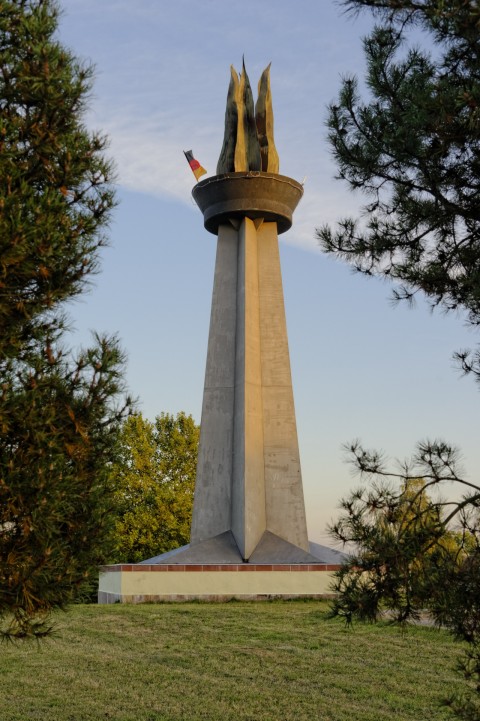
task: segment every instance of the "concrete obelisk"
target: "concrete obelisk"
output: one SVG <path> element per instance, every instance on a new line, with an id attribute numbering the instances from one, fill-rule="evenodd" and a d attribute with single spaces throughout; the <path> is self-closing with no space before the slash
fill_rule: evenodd
<path id="1" fill-rule="evenodd" d="M 277 235 L 291 228 L 293 212 L 303 194 L 303 187 L 293 179 L 278 174 L 278 156 L 274 147 L 269 77 L 269 68 L 262 74 L 255 117 L 248 78 L 244 67 L 240 79 L 233 70 L 228 96 L 224 144 L 216 175 L 194 186 L 193 196 L 204 216 L 205 228 L 218 236 L 215 274 L 210 325 L 191 539 L 191 547 L 216 538 L 218 545 L 235 543 L 244 562 L 256 557 L 275 562 L 290 558 L 310 560 L 305 513 Z"/>

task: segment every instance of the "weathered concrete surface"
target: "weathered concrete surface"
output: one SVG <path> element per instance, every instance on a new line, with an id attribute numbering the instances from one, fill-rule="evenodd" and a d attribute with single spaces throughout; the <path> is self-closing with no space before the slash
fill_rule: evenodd
<path id="1" fill-rule="evenodd" d="M 310 564 L 314 563 L 340 565 L 346 558 L 346 554 L 322 545 L 310 542 L 308 552 L 286 541 L 269 531 L 265 531 L 260 541 L 249 559 L 249 563 L 258 564 Z M 173 565 L 214 563 L 227 564 L 240 564 L 244 563 L 233 535 L 230 531 L 197 543 L 191 543 L 161 555 L 142 561 L 140 565 Z"/>
<path id="2" fill-rule="evenodd" d="M 318 563 L 320 559 L 316 558 L 313 554 L 293 544 L 288 542 L 267 530 L 264 533 L 259 543 L 249 558 L 249 563 L 258 564 L 283 563 L 306 564 L 313 564 Z"/>
<path id="3" fill-rule="evenodd" d="M 215 537 L 195 543 L 191 543 L 181 547 L 146 560 L 140 563 L 145 565 L 152 564 L 204 564 L 207 558 L 209 563 L 232 564 L 238 564 L 243 562 L 243 561 L 234 537 L 230 530 Z"/>
<path id="4" fill-rule="evenodd" d="M 231 529 L 231 504 L 233 456 L 233 431 L 237 306 L 237 273 L 238 241 L 237 232 L 229 225 L 223 225 L 219 230 L 214 281 L 201 423 L 202 439 L 199 449 L 195 495 L 195 509 L 192 521 L 191 542 L 195 543 L 221 534 Z"/>
<path id="5" fill-rule="evenodd" d="M 232 530 L 242 557 L 248 559 L 258 543 L 266 527 L 262 394 L 261 379 L 261 341 L 259 311 L 259 277 L 256 228 L 252 220 L 245 218 L 238 232 L 237 309 L 235 376 L 234 427 L 232 490 Z"/>
<path id="6" fill-rule="evenodd" d="M 266 529 L 308 552 L 308 540 L 292 384 L 277 232 L 275 223 L 263 223 L 258 231 L 259 303 L 260 329 L 262 352 L 261 378 L 262 390 L 266 507 L 267 511 Z"/>
<path id="7" fill-rule="evenodd" d="M 192 526 L 191 547 L 231 529 L 242 558 L 248 561 L 267 531 L 301 551 L 297 556 L 312 561 L 309 552 L 292 386 L 276 223 L 256 221 L 246 217 L 237 230 L 230 225 L 220 225 L 219 232 L 202 416 L 198 467 Z M 274 562 L 281 562 L 281 555 L 274 553 Z"/>

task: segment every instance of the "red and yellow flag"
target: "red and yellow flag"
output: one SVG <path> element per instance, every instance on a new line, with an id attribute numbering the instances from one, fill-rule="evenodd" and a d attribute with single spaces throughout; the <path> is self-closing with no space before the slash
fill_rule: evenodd
<path id="1" fill-rule="evenodd" d="M 207 172 L 193 156 L 193 150 L 183 151 L 193 173 L 198 181 L 201 176 Z"/>

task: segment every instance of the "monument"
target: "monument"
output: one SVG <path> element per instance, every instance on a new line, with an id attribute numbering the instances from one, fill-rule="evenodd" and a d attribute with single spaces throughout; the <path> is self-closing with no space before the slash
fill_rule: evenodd
<path id="1" fill-rule="evenodd" d="M 261 556 L 264 560 L 285 561 L 287 556 L 301 561 L 309 552 L 293 396 L 277 234 L 290 229 L 293 212 L 303 194 L 303 187 L 294 180 L 278 174 L 279 160 L 274 141 L 269 67 L 262 73 L 255 109 L 249 81 L 244 66 L 239 78 L 232 66 L 227 101 L 224 141 L 217 167 L 217 175 L 201 182 L 193 189 L 193 196 L 204 215 L 204 228 L 218 236 L 215 274 L 202 414 L 200 443 L 191 538 L 192 545 L 213 538 L 224 544 L 236 543 L 241 559 L 245 561 Z M 229 531 L 233 538 L 218 538 Z"/>
<path id="2" fill-rule="evenodd" d="M 300 183 L 279 173 L 279 158 L 275 147 L 269 65 L 260 78 L 256 106 L 244 64 L 240 77 L 232 66 L 225 118 L 225 133 L 216 174 L 196 184 L 192 194 L 203 215 L 205 229 L 218 237 L 203 401 L 199 450 L 190 544 L 138 564 L 105 567 L 101 575 L 99 601 L 125 600 L 324 595 L 328 588 L 328 576 L 341 562 L 343 554 L 308 541 L 284 305 L 278 242 L 278 235 L 292 227 L 292 215 L 304 192 Z M 238 571 L 255 570 L 254 579 Z M 159 569 L 176 573 L 158 574 Z"/>

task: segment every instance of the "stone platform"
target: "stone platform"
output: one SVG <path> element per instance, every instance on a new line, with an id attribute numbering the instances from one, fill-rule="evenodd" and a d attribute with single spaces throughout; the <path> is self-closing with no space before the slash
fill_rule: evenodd
<path id="1" fill-rule="evenodd" d="M 310 552 L 306 553 L 272 534 L 267 532 L 258 547 L 255 558 L 243 563 L 231 534 L 227 532 L 203 543 L 188 545 L 137 564 L 122 564 L 105 566 L 101 569 L 98 599 L 99 604 L 201 600 L 205 601 L 250 600 L 260 600 L 276 598 L 323 598 L 331 595 L 330 587 L 334 571 L 338 570 L 345 556 L 341 552 L 310 542 Z M 210 560 L 207 564 L 200 560 L 206 553 Z"/>

